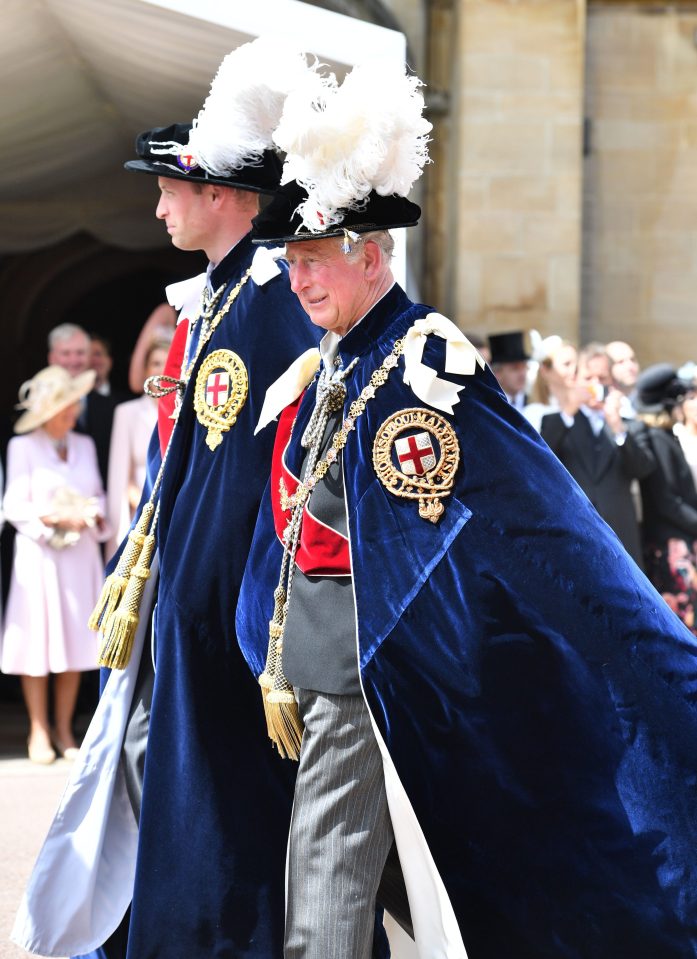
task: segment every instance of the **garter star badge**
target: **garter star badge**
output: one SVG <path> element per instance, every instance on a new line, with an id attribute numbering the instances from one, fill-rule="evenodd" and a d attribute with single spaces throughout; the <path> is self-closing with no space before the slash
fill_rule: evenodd
<path id="1" fill-rule="evenodd" d="M 433 523 L 437 523 L 444 510 L 443 499 L 450 495 L 460 458 L 459 444 L 455 432 L 446 419 L 431 410 L 412 408 L 396 412 L 382 423 L 375 438 L 373 448 L 373 463 L 378 478 L 390 493 L 402 497 L 419 501 L 419 516 Z"/>
<path id="2" fill-rule="evenodd" d="M 238 355 L 229 350 L 216 350 L 206 357 L 198 371 L 194 394 L 194 407 L 199 423 L 208 430 L 206 444 L 213 451 L 220 445 L 224 434 L 234 425 L 248 395 L 248 375 L 243 362 Z"/>
<path id="3" fill-rule="evenodd" d="M 199 165 L 195 156 L 188 154 L 184 148 L 176 158 L 178 166 L 187 174 L 192 171 L 198 169 Z"/>

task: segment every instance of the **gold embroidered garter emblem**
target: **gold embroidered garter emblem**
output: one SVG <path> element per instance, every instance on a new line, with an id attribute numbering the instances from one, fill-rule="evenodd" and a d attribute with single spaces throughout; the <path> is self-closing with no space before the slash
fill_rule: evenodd
<path id="1" fill-rule="evenodd" d="M 402 497 L 419 501 L 419 516 L 436 524 L 444 510 L 443 499 L 450 495 L 460 456 L 459 444 L 454 429 L 441 415 L 427 409 L 412 408 L 399 411 L 387 418 L 379 428 L 373 444 L 373 464 L 378 477 L 390 493 Z"/>
<path id="2" fill-rule="evenodd" d="M 220 349 L 213 352 L 205 358 L 198 372 L 194 392 L 194 407 L 199 423 L 207 429 L 206 444 L 213 451 L 220 445 L 224 434 L 234 425 L 248 395 L 248 374 L 243 362 L 233 351 Z"/>

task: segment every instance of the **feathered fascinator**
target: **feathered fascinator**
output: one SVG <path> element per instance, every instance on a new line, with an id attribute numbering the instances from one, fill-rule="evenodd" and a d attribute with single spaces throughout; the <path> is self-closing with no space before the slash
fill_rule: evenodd
<path id="1" fill-rule="evenodd" d="M 332 77 L 326 77 L 313 87 L 299 87 L 288 94 L 273 140 L 287 155 L 282 178 L 284 185 L 294 180 L 308 195 L 296 210 L 305 230 L 320 234 L 348 221 L 347 213 L 367 213 L 372 197 L 406 197 L 429 159 L 427 146 L 432 125 L 423 117 L 424 102 L 419 78 L 406 74 L 405 69 L 374 62 L 356 65 L 339 87 Z"/>

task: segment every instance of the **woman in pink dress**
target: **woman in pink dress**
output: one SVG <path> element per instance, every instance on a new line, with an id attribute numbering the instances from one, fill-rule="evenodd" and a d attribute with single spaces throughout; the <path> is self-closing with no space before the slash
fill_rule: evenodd
<path id="1" fill-rule="evenodd" d="M 110 447 L 107 487 L 107 516 L 113 533 L 106 545 L 106 559 L 110 558 L 129 531 L 135 511 L 140 499 L 145 479 L 148 446 L 157 421 L 158 399 L 142 393 L 143 382 L 139 388 L 142 394 L 136 399 L 121 403 L 115 408 Z M 170 342 L 159 338 L 151 343 L 145 356 L 145 378 L 163 373 Z"/>
<path id="2" fill-rule="evenodd" d="M 0 659 L 1 672 L 21 675 L 23 693 L 30 721 L 29 756 L 34 762 L 51 763 L 57 752 L 71 760 L 78 753 L 71 725 L 82 671 L 97 668 L 97 648 L 86 622 L 101 588 L 102 566 L 99 544 L 110 532 L 104 522 L 104 498 L 93 439 L 72 432 L 80 411 L 80 399 L 93 388 L 94 370 L 73 378 L 62 367 L 50 366 L 20 388 L 20 408 L 25 409 L 14 430 L 23 435 L 12 439 L 8 448 L 7 486 L 3 504 L 6 519 L 16 528 L 15 554 Z M 54 692 L 54 727 L 51 731 L 48 715 L 48 673 L 56 673 Z"/>

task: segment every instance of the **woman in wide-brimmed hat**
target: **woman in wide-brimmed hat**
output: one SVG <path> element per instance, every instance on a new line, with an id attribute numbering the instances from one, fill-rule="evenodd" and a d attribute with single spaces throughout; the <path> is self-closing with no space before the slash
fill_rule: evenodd
<path id="1" fill-rule="evenodd" d="M 17 529 L 15 555 L 0 658 L 1 672 L 20 675 L 30 721 L 29 758 L 45 764 L 55 760 L 56 751 L 70 759 L 77 753 L 71 724 L 82 670 L 97 668 L 95 639 L 86 624 L 101 583 L 102 567 L 99 543 L 109 534 L 104 521 L 104 498 L 93 439 L 72 432 L 80 412 L 80 399 L 90 391 L 94 382 L 93 370 L 73 378 L 63 367 L 47 366 L 19 389 L 21 414 L 14 428 L 19 435 L 9 443 L 7 485 L 4 501 L 5 518 Z M 53 731 L 48 718 L 48 673 L 56 673 Z"/>

